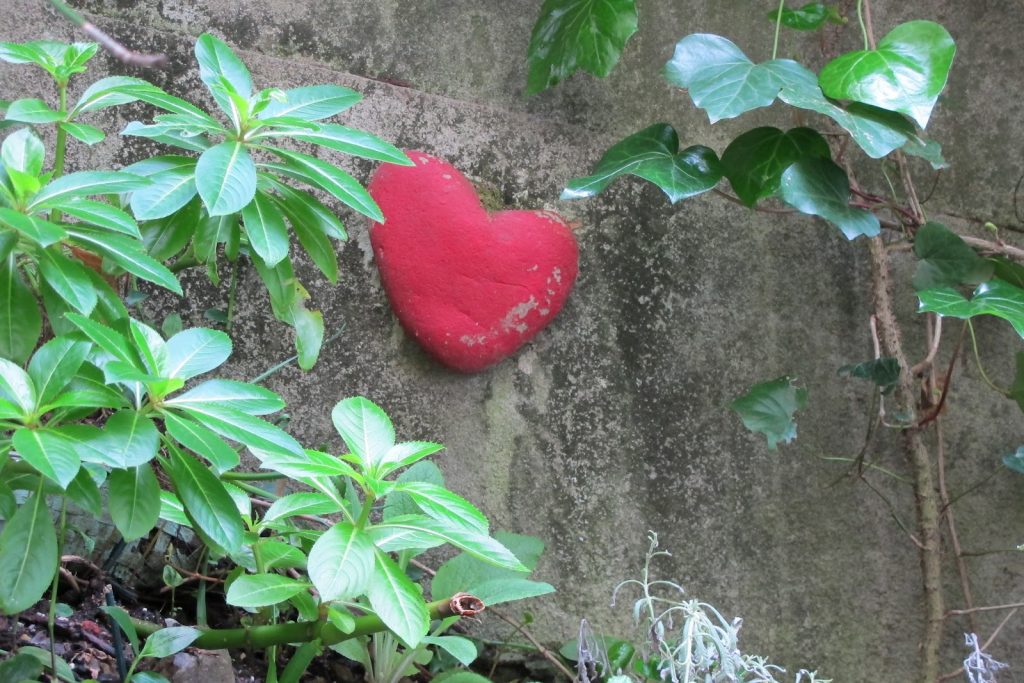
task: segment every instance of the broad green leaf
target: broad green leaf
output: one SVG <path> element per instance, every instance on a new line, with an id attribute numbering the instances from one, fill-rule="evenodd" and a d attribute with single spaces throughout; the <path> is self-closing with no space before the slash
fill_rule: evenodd
<path id="1" fill-rule="evenodd" d="M 824 94 L 835 99 L 858 101 L 884 109 L 905 114 L 915 120 L 922 129 L 926 127 L 933 108 L 946 83 L 956 49 L 953 39 L 942 25 L 929 21 L 919 20 L 900 24 L 878 42 L 875 50 L 862 50 L 844 54 L 828 63 L 819 74 L 819 83 Z"/>
<path id="2" fill-rule="evenodd" d="M 192 523 L 185 514 L 183 506 L 178 498 L 172 493 L 161 489 L 160 494 L 160 518 L 187 528 L 191 528 Z"/>
<path id="3" fill-rule="evenodd" d="M 957 235 L 940 223 L 930 221 L 917 230 L 914 240 L 914 251 L 919 260 L 913 279 L 914 288 L 919 291 L 923 290 L 957 286 L 961 284 L 979 284 L 991 278 L 993 274 L 993 264 L 980 256 Z"/>
<path id="4" fill-rule="evenodd" d="M 285 406 L 284 401 L 277 394 L 260 386 L 244 382 L 222 379 L 215 379 L 206 381 L 164 402 L 165 407 L 188 407 L 192 405 L 205 403 L 234 408 L 252 415 L 264 415 L 282 410 Z"/>
<path id="5" fill-rule="evenodd" d="M 443 474 L 436 464 L 430 461 L 420 461 L 403 471 L 395 480 L 396 485 L 412 482 L 423 482 L 443 487 L 445 483 Z M 399 516 L 413 515 L 421 516 L 421 510 L 409 496 L 399 491 L 388 493 L 382 516 L 384 521 L 389 521 Z M 388 472 L 390 468 L 381 468 L 382 476 L 386 476 L 383 472 Z"/>
<path id="6" fill-rule="evenodd" d="M 370 573 L 366 594 L 371 608 L 389 629 L 409 647 L 416 647 L 427 633 L 429 626 L 429 615 L 420 591 L 415 583 L 383 552 L 375 551 L 373 555 L 375 566 Z"/>
<path id="7" fill-rule="evenodd" d="M 305 569 L 307 562 L 306 555 L 296 546 L 279 541 L 265 540 L 260 542 L 259 548 L 266 572 L 275 569 Z"/>
<path id="8" fill-rule="evenodd" d="M 425 482 L 404 482 L 396 485 L 391 492 L 402 492 L 409 496 L 420 509 L 429 516 L 440 521 L 463 527 L 468 530 L 487 535 L 489 524 L 487 518 L 474 506 L 463 498 L 441 486 Z"/>
<path id="9" fill-rule="evenodd" d="M 362 95 L 350 89 L 335 85 L 318 85 L 285 90 L 282 101 L 271 101 L 263 111 L 258 114 L 260 119 L 267 119 L 283 117 L 293 117 L 310 121 L 315 121 L 333 116 L 353 106 L 362 99 Z"/>
<path id="10" fill-rule="evenodd" d="M 164 422 L 167 432 L 183 446 L 189 450 L 207 459 L 219 473 L 232 469 L 240 463 L 239 454 L 212 431 L 194 421 L 168 411 L 163 413 Z"/>
<path id="11" fill-rule="evenodd" d="M 80 458 L 73 447 L 57 433 L 46 428 L 34 429 L 21 428 L 14 431 L 12 442 L 19 455 L 39 472 L 65 489 L 78 473 L 81 466 Z"/>
<path id="12" fill-rule="evenodd" d="M 226 600 L 228 604 L 239 607 L 255 608 L 273 605 L 286 601 L 293 596 L 307 589 L 308 584 L 277 574 L 242 575 L 230 584 L 226 596 Z"/>
<path id="13" fill-rule="evenodd" d="M 656 184 L 674 202 L 703 193 L 713 188 L 722 176 L 721 164 L 713 150 L 697 144 L 680 151 L 677 132 L 669 124 L 655 124 L 620 141 L 605 153 L 590 176 L 572 180 L 562 193 L 561 199 L 575 199 L 595 196 L 602 191 L 615 179 L 626 174 L 638 176 Z"/>
<path id="14" fill-rule="evenodd" d="M 309 553 L 307 566 L 309 576 L 320 595 L 322 601 L 352 599 L 366 593 L 374 574 L 374 546 L 364 532 L 347 522 L 339 522 L 326 531 L 317 539 Z"/>
<path id="15" fill-rule="evenodd" d="M 341 222 L 334 213 L 309 193 L 288 186 L 278 182 L 274 187 L 282 195 L 282 204 L 286 206 L 286 212 L 293 223 L 297 220 L 302 221 L 308 230 L 314 228 L 330 238 L 338 240 L 347 240 L 347 234 Z"/>
<path id="16" fill-rule="evenodd" d="M 502 544 L 485 534 L 453 525 L 447 522 L 427 517 L 412 519 L 410 515 L 394 518 L 374 526 L 375 529 L 395 528 L 411 530 L 433 535 L 483 561 L 504 568 L 519 572 L 527 571 L 520 561 Z"/>
<path id="17" fill-rule="evenodd" d="M 380 469 L 383 475 L 400 468 L 410 466 L 418 461 L 443 449 L 443 445 L 430 442 L 423 442 L 416 441 L 399 443 L 389 449 L 382 459 Z"/>
<path id="18" fill-rule="evenodd" d="M 336 166 L 312 156 L 293 151 L 276 148 L 268 148 L 275 154 L 283 159 L 292 177 L 321 189 L 330 194 L 347 206 L 378 222 L 384 222 L 384 217 L 376 203 L 364 187 L 350 175 Z"/>
<path id="19" fill-rule="evenodd" d="M 109 230 L 139 239 L 142 239 L 138 226 L 135 221 L 130 215 L 119 209 L 108 204 L 86 199 L 77 198 L 62 202 L 54 207 L 60 211 L 74 217 L 87 224 Z"/>
<path id="20" fill-rule="evenodd" d="M 133 213 L 138 220 L 150 220 L 168 216 L 186 205 L 197 193 L 195 178 L 195 166 L 178 166 L 148 176 L 153 183 L 132 193 L 130 202 Z"/>
<path id="21" fill-rule="evenodd" d="M 29 653 L 18 653 L 0 663 L 0 680 L 7 681 L 14 683 L 21 681 L 37 681 L 43 672 L 43 663 Z"/>
<path id="22" fill-rule="evenodd" d="M 26 362 L 34 349 L 42 331 L 42 318 L 33 293 L 25 283 L 16 265 L 16 254 L 10 253 L 0 264 L 0 357 L 7 358 L 19 363 Z"/>
<path id="23" fill-rule="evenodd" d="M 133 96 L 140 100 L 158 107 L 169 112 L 188 115 L 216 124 L 216 120 L 197 107 L 186 101 L 168 94 L 159 88 L 141 79 L 131 79 L 137 82 L 133 84 L 124 84 L 118 87 L 118 91 L 124 94 Z"/>
<path id="24" fill-rule="evenodd" d="M 850 188 L 845 171 L 828 159 L 805 158 L 792 165 L 781 175 L 781 195 L 784 201 L 802 213 L 820 216 L 837 226 L 850 241 L 861 235 L 873 237 L 880 233 L 880 225 L 877 217 L 869 211 L 849 206 Z"/>
<path id="25" fill-rule="evenodd" d="M 276 203 L 288 218 L 290 223 L 300 243 L 311 259 L 332 284 L 336 284 L 338 279 L 338 266 L 337 255 L 333 245 L 327 236 L 316 224 L 316 220 L 307 221 L 302 208 L 297 215 L 289 204 L 280 201 Z"/>
<path id="26" fill-rule="evenodd" d="M 816 131 L 809 128 L 795 128 L 786 132 L 772 127 L 759 127 L 746 132 L 735 138 L 724 151 L 721 160 L 721 167 L 737 195 L 748 206 L 753 206 L 759 199 L 778 195 L 782 173 L 792 164 L 804 158 L 831 159 L 831 153 L 827 141 Z"/>
<path id="27" fill-rule="evenodd" d="M 83 467 L 67 487 L 67 495 L 74 503 L 97 518 L 101 518 L 103 513 L 103 499 L 98 487 L 88 470 Z"/>
<path id="28" fill-rule="evenodd" d="M 315 365 L 323 342 L 324 332 L 323 314 L 318 311 L 311 311 L 298 304 L 292 311 L 292 322 L 296 335 L 296 348 L 299 367 L 303 370 L 309 370 Z"/>
<path id="29" fill-rule="evenodd" d="M 107 466 L 113 468 L 121 467 L 121 463 L 107 450 L 109 443 L 100 429 L 91 425 L 83 424 L 69 424 L 58 427 L 52 430 L 73 446 L 83 462 Z"/>
<path id="30" fill-rule="evenodd" d="M 229 83 L 236 93 L 247 98 L 252 94 L 252 80 L 249 72 L 245 65 L 225 43 L 211 34 L 206 33 L 199 37 L 195 47 L 195 55 L 200 67 L 200 79 L 209 86 L 222 77 Z"/>
<path id="31" fill-rule="evenodd" d="M 465 666 L 469 666 L 477 657 L 477 648 L 474 642 L 466 638 L 458 636 L 427 636 L 422 639 L 423 644 L 435 646 L 445 651 Z"/>
<path id="32" fill-rule="evenodd" d="M 137 630 L 129 613 L 121 607 L 113 606 L 100 606 L 100 608 L 121 630 L 127 637 L 132 647 L 133 652 L 140 652 L 140 645 Z"/>
<path id="33" fill-rule="evenodd" d="M 93 126 L 85 124 L 72 122 L 59 122 L 58 127 L 69 135 L 89 145 L 93 145 L 98 143 L 105 139 L 106 135 L 103 130 Z"/>
<path id="34" fill-rule="evenodd" d="M 68 313 L 64 316 L 71 322 L 99 347 L 119 360 L 134 366 L 140 366 L 140 362 L 125 336 L 107 326 L 75 313 Z"/>
<path id="35" fill-rule="evenodd" d="M 30 376 L 18 365 L 4 358 L 0 358 L 0 397 L 15 404 L 27 415 L 33 411 L 37 404 L 37 391 Z"/>
<path id="36" fill-rule="evenodd" d="M 936 289 L 917 292 L 920 304 L 917 312 L 932 312 L 945 316 L 966 319 L 979 315 L 990 315 L 1001 318 L 1009 322 L 1020 336 L 1024 338 L 1024 289 L 996 279 L 978 285 L 969 301 L 954 289 Z"/>
<path id="37" fill-rule="evenodd" d="M 262 454 L 261 463 L 262 467 L 273 470 L 292 478 L 299 479 L 306 477 L 358 476 L 351 465 L 329 454 L 307 448 L 303 456 L 298 456 L 290 454 L 270 453 Z"/>
<path id="38" fill-rule="evenodd" d="M 41 663 L 46 672 L 52 671 L 51 666 L 53 662 L 50 650 L 31 646 L 21 646 L 18 651 L 21 654 L 25 654 L 34 658 Z M 55 679 L 67 683 L 76 683 L 77 678 L 70 666 L 62 657 L 56 657 L 56 676 L 50 676 L 50 681 Z"/>
<path id="39" fill-rule="evenodd" d="M 7 230 L 0 232 L 0 264 L 6 263 L 9 257 L 17 246 L 19 240 L 18 235 L 15 231 Z"/>
<path id="40" fill-rule="evenodd" d="M 395 442 L 395 433 L 390 419 L 380 407 L 363 397 L 353 397 L 340 401 L 332 411 L 332 420 L 337 431 L 342 437 L 352 454 L 356 456 L 366 469 L 377 466 Z"/>
<path id="41" fill-rule="evenodd" d="M 120 410 L 109 417 L 104 427 L 104 439 L 110 457 L 122 467 L 138 466 L 148 462 L 157 454 L 159 443 L 159 432 L 150 418 L 134 410 Z"/>
<path id="42" fill-rule="evenodd" d="M 6 110 L 5 116 L 6 120 L 32 124 L 53 123 L 63 120 L 66 116 L 63 112 L 51 110 L 46 103 L 39 99 L 19 99 L 10 103 Z"/>
<path id="43" fill-rule="evenodd" d="M 928 162 L 934 170 L 941 170 L 949 167 L 949 165 L 943 157 L 941 145 L 937 142 L 933 140 L 924 139 L 916 135 L 912 135 L 902 147 L 901 150 L 907 154 L 919 157 Z"/>
<path id="44" fill-rule="evenodd" d="M 196 226 L 192 244 L 193 251 L 199 262 L 216 264 L 217 244 L 228 242 L 233 231 L 237 233 L 238 214 L 210 217 L 203 211 L 199 222 Z"/>
<path id="45" fill-rule="evenodd" d="M 195 174 L 195 183 L 210 216 L 215 216 L 233 213 L 241 210 L 251 202 L 256 192 L 257 181 L 255 165 L 244 145 L 237 141 L 225 141 L 203 152 L 196 165 Z"/>
<path id="46" fill-rule="evenodd" d="M 1024 446 L 1021 446 L 1013 453 L 1005 455 L 1002 460 L 1006 467 L 1019 473 L 1024 474 Z"/>
<path id="47" fill-rule="evenodd" d="M 145 657 L 162 658 L 170 656 L 186 648 L 201 635 L 200 631 L 190 627 L 179 626 L 162 628 L 148 637 L 142 650 L 138 655 L 140 658 Z"/>
<path id="48" fill-rule="evenodd" d="M 672 84 L 687 90 L 694 104 L 706 111 L 711 122 L 736 117 L 748 111 L 770 105 L 776 98 L 783 84 L 777 71 L 786 67 L 789 60 L 773 60 L 759 64 L 753 63 L 734 43 L 723 37 L 711 34 L 692 34 L 677 42 L 672 59 L 665 65 L 665 77 Z"/>
<path id="49" fill-rule="evenodd" d="M 266 452 L 302 456 L 304 450 L 294 439 L 281 429 L 260 419 L 230 408 L 205 404 L 199 404 L 179 409 L 187 416 L 226 438 L 242 443 L 260 457 Z"/>
<path id="50" fill-rule="evenodd" d="M 729 406 L 739 414 L 746 428 L 751 431 L 762 433 L 767 437 L 769 450 L 775 450 L 779 442 L 788 443 L 796 438 L 796 425 L 793 414 L 805 407 L 807 399 L 807 390 L 797 386 L 792 378 L 784 376 L 774 380 L 756 384 L 743 396 L 733 401 Z"/>
<path id="51" fill-rule="evenodd" d="M 190 517 L 201 530 L 218 545 L 230 552 L 238 552 L 243 538 L 243 528 L 241 518 L 235 505 L 224 486 L 212 472 L 189 455 L 172 448 L 170 452 L 170 461 L 172 465 L 168 473 L 173 481 L 176 493 Z"/>
<path id="52" fill-rule="evenodd" d="M 846 24 L 846 19 L 840 15 L 836 6 L 813 1 L 795 9 L 783 8 L 781 13 L 777 10 L 772 10 L 766 14 L 772 22 L 779 21 L 785 26 L 794 30 L 807 31 L 816 30 L 828 22 L 835 24 Z"/>
<path id="53" fill-rule="evenodd" d="M 0 537 L 0 576 L 4 577 L 0 584 L 0 611 L 6 614 L 15 614 L 26 609 L 39 600 L 50 583 L 58 564 L 57 538 L 45 496 L 38 491 L 23 503 L 14 516 L 6 522 Z"/>
<path id="54" fill-rule="evenodd" d="M 144 80 L 135 78 L 120 76 L 114 76 L 101 79 L 92 84 L 82 93 L 70 114 L 72 119 L 81 113 L 133 102 L 139 98 L 121 91 L 121 86 L 130 86 L 149 85 Z"/>
<path id="55" fill-rule="evenodd" d="M 129 321 L 129 329 L 131 338 L 145 365 L 148 372 L 159 377 L 163 376 L 167 369 L 167 357 L 164 340 L 157 331 L 132 317 Z"/>
<path id="56" fill-rule="evenodd" d="M 55 337 L 46 343 L 35 352 L 28 366 L 28 373 L 37 395 L 37 407 L 49 403 L 58 393 L 62 391 L 76 374 L 90 351 L 92 344 L 68 337 Z"/>
<path id="57" fill-rule="evenodd" d="M 179 126 L 172 124 L 159 124 L 145 125 L 137 121 L 132 121 L 127 124 L 120 134 L 124 136 L 133 136 L 142 137 L 165 144 L 196 152 L 204 152 L 213 146 L 209 139 L 204 134 L 188 133 L 182 132 Z"/>
<path id="58" fill-rule="evenodd" d="M 431 583 L 431 591 L 435 598 L 447 597 L 463 591 L 477 595 L 477 590 L 481 587 L 488 588 L 491 600 L 486 600 L 484 604 L 491 605 L 498 596 L 498 589 L 491 584 L 509 582 L 509 586 L 504 595 L 516 592 L 521 593 L 523 598 L 532 596 L 539 591 L 552 592 L 544 587 L 548 585 L 529 581 L 519 572 L 496 567 L 467 554 L 462 553 L 446 561 L 439 567 Z M 494 537 L 510 550 L 525 568 L 531 571 L 535 568 L 544 549 L 544 544 L 539 538 L 502 532 L 498 532 Z M 508 600 L 520 598 L 505 598 Z"/>
<path id="59" fill-rule="evenodd" d="M 0 226 L 6 226 L 20 233 L 42 247 L 46 247 L 66 238 L 67 234 L 64 229 L 57 225 L 37 217 L 24 214 L 5 207 L 0 207 Z"/>
<path id="60" fill-rule="evenodd" d="M 168 357 L 167 376 L 185 380 L 210 371 L 222 365 L 231 354 L 232 344 L 229 336 L 222 332 L 205 328 L 190 328 L 176 334 L 167 340 L 166 349 Z"/>
<path id="61" fill-rule="evenodd" d="M 79 261 L 65 257 L 62 253 L 54 249 L 42 249 L 37 252 L 37 265 L 42 276 L 56 293 L 73 308 L 85 315 L 90 315 L 97 303 L 97 295 L 86 268 Z"/>
<path id="62" fill-rule="evenodd" d="M 73 241 L 108 258 L 126 271 L 178 294 L 182 294 L 181 286 L 173 273 L 158 261 L 147 255 L 136 240 L 122 236 L 85 229 L 69 229 L 68 232 Z"/>
<path id="63" fill-rule="evenodd" d="M 142 222 L 141 231 L 146 252 L 153 258 L 159 261 L 165 262 L 181 252 L 193 238 L 202 213 L 201 202 L 198 197 L 194 197 L 187 204 L 170 215 L 156 220 Z"/>
<path id="64" fill-rule="evenodd" d="M 257 191 L 251 202 L 242 209 L 242 216 L 245 229 L 250 245 L 268 266 L 272 267 L 288 256 L 289 244 L 288 232 L 281 212 L 268 194 Z"/>
<path id="65" fill-rule="evenodd" d="M 528 49 L 528 77 L 526 94 L 531 95 L 553 86 L 581 69 L 601 78 L 609 75 L 617 63 L 627 40 L 637 31 L 637 12 L 634 0 L 545 0 L 538 19 L 533 28 Z"/>
<path id="66" fill-rule="evenodd" d="M 146 178 L 122 172 L 98 171 L 82 171 L 62 176 L 50 182 L 34 196 L 28 208 L 33 211 L 56 206 L 72 197 L 82 197 L 105 194 L 116 194 L 137 190 L 146 186 L 151 182 Z"/>
<path id="67" fill-rule="evenodd" d="M 287 136 L 298 140 L 315 144 L 359 157 L 407 166 L 414 165 L 405 153 L 393 145 L 370 133 L 335 124 L 322 124 L 314 131 L 289 132 Z"/>
<path id="68" fill-rule="evenodd" d="M 339 511 L 338 504 L 325 494 L 312 492 L 289 494 L 275 501 L 263 516 L 263 521 L 270 521 L 287 518 L 298 515 L 322 515 L 333 514 Z"/>
<path id="69" fill-rule="evenodd" d="M 37 176 L 41 173 L 45 154 L 45 149 L 41 140 L 30 128 L 23 128 L 7 136 L 3 141 L 0 153 L 4 165 L 30 175 Z"/>
<path id="70" fill-rule="evenodd" d="M 189 168 L 194 169 L 196 161 L 194 157 L 172 154 L 151 157 L 141 160 L 123 168 L 122 171 L 149 178 L 170 170 Z"/>
<path id="71" fill-rule="evenodd" d="M 847 376 L 870 381 L 876 385 L 884 392 L 891 390 L 899 381 L 901 371 L 897 358 L 884 357 L 869 361 L 840 367 L 838 371 L 839 376 Z"/>
<path id="72" fill-rule="evenodd" d="M 130 541 L 146 535 L 152 530 L 158 521 L 160 509 L 160 485 L 150 465 L 142 464 L 138 466 L 112 470 L 109 477 L 109 506 L 111 518 L 126 541 Z"/>

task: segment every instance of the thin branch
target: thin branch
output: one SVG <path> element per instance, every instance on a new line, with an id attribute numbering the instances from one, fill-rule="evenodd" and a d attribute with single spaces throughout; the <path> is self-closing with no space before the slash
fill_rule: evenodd
<path id="1" fill-rule="evenodd" d="M 1005 256 L 1019 262 L 1024 262 L 1024 249 L 1003 243 L 965 235 L 960 236 L 967 243 L 977 248 L 985 254 L 1000 255 Z"/>
<path id="2" fill-rule="evenodd" d="M 934 314 L 930 314 L 930 318 L 934 320 L 934 331 L 932 337 L 932 341 L 927 356 L 920 362 L 914 365 L 911 369 L 911 375 L 917 376 L 932 367 L 940 346 L 942 330 L 942 316 Z"/>
<path id="3" fill-rule="evenodd" d="M 968 570 L 964 559 L 962 547 L 959 541 L 953 510 L 949 504 L 949 497 L 945 479 L 945 446 L 942 419 L 936 419 L 937 453 L 937 467 L 940 498 L 948 527 L 950 539 L 954 554 L 958 574 L 965 603 L 968 609 L 974 609 L 973 595 L 970 584 Z M 973 613 L 968 613 L 968 625 L 972 633 L 977 633 L 978 629 Z"/>
<path id="4" fill-rule="evenodd" d="M 561 673 L 571 681 L 575 680 L 576 676 L 549 650 L 542 644 L 523 626 L 514 620 L 499 612 L 494 611 L 492 607 L 489 611 L 503 621 L 510 625 L 523 636 Z"/>
<path id="5" fill-rule="evenodd" d="M 860 478 L 874 493 L 882 499 L 889 509 L 891 516 L 900 528 L 910 539 L 919 550 L 925 550 L 924 546 L 913 534 L 906 526 L 899 517 L 894 506 L 888 498 L 870 482 L 863 474 Z"/>
<path id="6" fill-rule="evenodd" d="M 970 608 L 970 609 L 949 610 L 946 614 L 949 616 L 964 615 L 972 613 L 993 611 L 1016 610 L 1024 607 L 1024 602 L 987 606 Z"/>
<path id="7" fill-rule="evenodd" d="M 49 0 L 50 4 L 62 14 L 66 19 L 79 28 L 88 36 L 119 60 L 125 63 L 146 68 L 165 68 L 169 62 L 165 54 L 146 54 L 131 50 L 87 20 L 79 13 L 69 6 L 62 0 Z"/>

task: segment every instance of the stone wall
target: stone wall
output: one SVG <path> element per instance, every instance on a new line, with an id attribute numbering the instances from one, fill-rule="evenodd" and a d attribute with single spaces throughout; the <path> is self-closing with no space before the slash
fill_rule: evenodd
<path id="1" fill-rule="evenodd" d="M 523 99 L 526 45 L 540 2 L 465 2 L 214 0 L 210 2 L 90 0 L 75 5 L 132 46 L 171 54 L 171 71 L 144 75 L 181 96 L 204 98 L 190 52 L 196 36 L 209 29 L 239 48 L 259 87 L 339 82 L 366 94 L 345 120 L 400 145 L 442 155 L 479 183 L 497 188 L 507 206 L 552 209 L 579 223 L 580 279 L 561 316 L 514 358 L 476 376 L 457 375 L 434 364 L 399 329 L 380 287 L 363 219 L 344 213 L 352 239 L 341 249 L 342 281 L 332 288 L 307 263 L 299 269 L 334 338 L 310 373 L 287 367 L 267 383 L 289 401 L 290 430 L 306 444 L 339 446 L 328 415 L 337 399 L 361 393 L 386 407 L 403 438 L 428 438 L 448 445 L 438 460 L 451 487 L 477 502 L 499 528 L 541 536 L 549 547 L 537 574 L 560 588 L 555 596 L 528 604 L 542 638 L 557 642 L 574 636 L 581 616 L 611 633 L 630 634 L 628 605 L 608 607 L 612 587 L 639 572 L 650 529 L 674 555 L 662 572 L 730 616 L 743 615 L 746 647 L 792 668 L 815 667 L 839 681 L 910 680 L 922 613 L 917 552 L 876 493 L 842 478 L 843 468 L 822 456 L 851 456 L 861 448 L 868 411 L 868 388 L 836 377 L 837 366 L 871 358 L 866 245 L 811 219 L 755 214 L 709 195 L 672 207 L 654 187 L 622 180 L 598 200 L 570 203 L 557 200 L 568 178 L 584 174 L 611 143 L 656 121 L 672 122 L 687 145 L 702 141 L 721 152 L 729 136 L 757 124 L 793 125 L 791 114 L 776 107 L 714 127 L 658 74 L 678 38 L 697 31 L 726 34 L 758 61 L 771 53 L 766 3 L 640 0 L 641 22 L 617 72 L 604 81 L 584 75 L 538 97 Z M 931 0 L 898 5 L 876 2 L 874 24 L 879 35 L 908 18 L 942 21 L 957 39 L 960 53 L 931 128 L 953 166 L 938 177 L 918 167 L 921 187 L 936 185 L 927 209 L 1013 221 L 1012 190 L 1023 171 L 1024 119 L 1020 95 L 1024 9 L 1019 2 Z M 951 491 L 959 491 L 1000 469 L 999 457 L 1022 443 L 1024 423 L 1016 406 L 985 388 L 973 363 L 957 372 L 946 436 Z M 793 374 L 811 391 L 796 443 L 773 453 L 726 408 L 750 383 Z M 957 507 L 963 543 L 978 551 L 1010 548 L 1024 540 L 1024 478 L 1000 473 Z M 292 353 L 289 331 L 274 321 L 255 271 L 245 270 L 242 281 L 230 375 L 248 379 Z M 978 604 L 1022 601 L 1024 561 L 1005 552 L 970 560 Z M 9 0 L 0 25 L 4 40 L 77 37 L 41 0 Z M 206 308 L 223 307 L 227 291 L 211 287 L 201 273 L 188 273 L 185 300 L 156 296 L 148 313 L 180 309 L 187 324 L 202 325 Z M 783 53 L 820 67 L 823 51 L 853 49 L 860 43 L 854 13 L 851 25 L 819 36 L 784 34 Z M 980 324 L 990 374 L 1008 383 L 1020 341 L 1002 324 Z M 150 150 L 114 137 L 94 150 L 74 146 L 71 166 L 120 166 Z M 41 79 L 24 68 L 0 64 L 0 96 L 40 95 Z M 1023 674 L 1024 617 L 1009 623 L 993 652 Z M 908 487 L 879 478 L 875 483 L 907 524 L 913 524 L 913 498 Z M 912 349 L 920 349 L 921 324 L 911 292 L 897 293 Z M 903 471 L 896 435 L 882 435 L 886 467 Z M 128 106 L 97 122 L 116 131 L 143 111 Z M 962 635 L 950 629 L 946 658 L 951 669 L 962 656 Z M 105 55 L 89 77 L 126 71 Z M 1004 614 L 979 614 L 979 630 L 988 634 Z M 365 181 L 370 164 L 348 166 Z"/>

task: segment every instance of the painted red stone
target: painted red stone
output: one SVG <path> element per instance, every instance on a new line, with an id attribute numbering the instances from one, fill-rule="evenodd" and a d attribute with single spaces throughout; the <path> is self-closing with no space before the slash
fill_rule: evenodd
<path id="1" fill-rule="evenodd" d="M 431 355 L 448 367 L 465 372 L 477 372 L 508 357 L 550 323 L 562 307 L 574 283 L 578 268 L 578 246 L 569 226 L 552 212 L 519 210 L 489 214 L 482 205 L 472 184 L 455 168 L 443 160 L 421 152 L 410 151 L 414 166 L 380 165 L 368 188 L 384 214 L 386 223 L 370 225 L 370 239 L 386 293 L 401 324 Z"/>

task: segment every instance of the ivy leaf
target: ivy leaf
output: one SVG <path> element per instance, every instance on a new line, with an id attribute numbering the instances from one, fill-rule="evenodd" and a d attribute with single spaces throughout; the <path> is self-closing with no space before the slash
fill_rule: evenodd
<path id="1" fill-rule="evenodd" d="M 722 119 L 733 118 L 751 110 L 773 104 L 783 84 L 778 72 L 799 64 L 790 60 L 773 60 L 756 65 L 731 40 L 712 34 L 691 34 L 678 42 L 671 60 L 666 64 L 664 74 L 669 83 L 687 90 L 694 104 L 707 112 L 712 124 Z"/>
<path id="2" fill-rule="evenodd" d="M 1005 455 L 1002 460 L 1005 466 L 1010 469 L 1019 473 L 1024 474 L 1024 446 L 1021 446 L 1013 453 Z"/>
<path id="3" fill-rule="evenodd" d="M 993 279 L 980 285 L 975 289 L 972 299 L 968 300 L 958 292 L 949 288 L 935 289 L 918 292 L 919 304 L 918 312 L 932 312 L 945 316 L 966 319 L 979 315 L 992 315 L 1008 321 L 1019 335 L 1024 339 L 1024 289 L 1017 287 L 998 279 Z"/>
<path id="4" fill-rule="evenodd" d="M 581 69 L 599 77 L 606 77 L 617 64 L 626 42 L 637 31 L 637 12 L 634 0 L 545 0 L 540 15 L 532 30 L 528 53 L 528 77 L 526 95 L 533 95 L 562 81 Z"/>
<path id="5" fill-rule="evenodd" d="M 805 158 L 786 169 L 781 178 L 781 195 L 784 201 L 803 213 L 822 217 L 837 226 L 850 241 L 861 235 L 872 237 L 880 234 L 880 225 L 876 216 L 869 211 L 849 206 L 850 194 L 849 182 L 844 170 L 828 159 Z"/>
<path id="6" fill-rule="evenodd" d="M 751 431 L 763 433 L 767 437 L 769 450 L 776 450 L 779 442 L 788 443 L 796 438 L 796 425 L 793 414 L 805 407 L 807 400 L 807 389 L 796 386 L 794 378 L 784 376 L 774 380 L 754 385 L 748 393 L 732 402 L 729 406 L 739 414 L 746 428 Z"/>
<path id="7" fill-rule="evenodd" d="M 573 179 L 562 192 L 561 199 L 576 199 L 596 196 L 621 175 L 634 175 L 654 183 L 667 195 L 672 203 L 713 189 L 722 176 L 721 164 L 713 150 L 697 144 L 680 151 L 678 136 L 673 127 L 667 124 L 655 124 L 620 141 L 605 153 L 590 176 Z"/>
<path id="8" fill-rule="evenodd" d="M 833 98 L 857 101 L 905 114 L 915 120 L 922 129 L 926 127 L 933 108 L 946 83 L 956 49 L 954 41 L 946 29 L 934 22 L 919 20 L 901 24 L 880 40 L 875 50 L 861 50 L 845 54 L 828 63 L 819 74 L 819 83 L 825 95 Z"/>
<path id="9" fill-rule="evenodd" d="M 778 194 L 782 173 L 792 164 L 806 157 L 830 159 L 831 155 L 828 144 L 818 132 L 809 128 L 794 128 L 787 132 L 773 127 L 759 127 L 744 133 L 733 140 L 723 153 L 721 163 L 724 174 L 729 180 L 738 197 L 748 206 L 753 206 L 760 199 Z"/>
<path id="10" fill-rule="evenodd" d="M 834 6 L 815 2 L 808 3 L 797 9 L 783 8 L 780 17 L 778 10 L 773 10 L 767 13 L 767 17 L 772 21 L 781 21 L 782 25 L 795 30 L 806 31 L 816 30 L 827 22 L 835 24 L 846 24 L 846 19 L 840 15 L 838 9 Z"/>
<path id="11" fill-rule="evenodd" d="M 255 165 L 243 143 L 236 141 L 225 141 L 203 152 L 195 167 L 195 184 L 211 217 L 238 212 L 251 202 L 255 194 L 257 182 Z"/>
<path id="12" fill-rule="evenodd" d="M 954 287 L 961 284 L 979 284 L 991 278 L 993 274 L 993 264 L 980 256 L 957 235 L 938 222 L 928 222 L 917 231 L 914 241 L 914 251 L 919 260 L 913 279 L 913 286 L 917 291 L 947 287 Z"/>
<path id="13" fill-rule="evenodd" d="M 871 381 L 881 389 L 883 393 L 887 393 L 898 383 L 900 375 L 900 368 L 897 358 L 884 357 L 870 361 L 842 366 L 838 371 L 839 376 L 850 377 Z"/>

